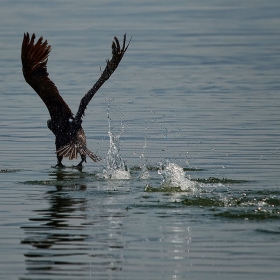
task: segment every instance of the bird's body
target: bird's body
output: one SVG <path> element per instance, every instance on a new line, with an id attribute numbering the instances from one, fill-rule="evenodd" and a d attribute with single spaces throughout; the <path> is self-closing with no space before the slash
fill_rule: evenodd
<path id="1" fill-rule="evenodd" d="M 52 131 L 55 136 L 55 141 L 57 157 L 57 166 L 62 167 L 62 161 L 63 157 L 67 157 L 71 160 L 75 158 L 80 154 L 82 160 L 78 166 L 82 165 L 88 155 L 93 161 L 99 161 L 100 157 L 92 153 L 86 146 L 86 137 L 83 129 L 81 125 L 84 112 L 88 104 L 94 95 L 107 79 L 108 80 L 117 67 L 127 49 L 129 44 L 125 47 L 126 35 L 124 35 L 123 45 L 121 49 L 118 39 L 115 36 L 112 46 L 112 60 L 107 60 L 107 64 L 101 76 L 95 84 L 81 100 L 77 114 L 74 116 L 69 107 L 60 95 L 58 90 L 53 82 L 48 78 L 47 65 L 48 56 L 51 50 L 51 46 L 49 46 L 47 41 L 43 42 L 42 36 L 35 44 L 35 34 L 30 38 L 27 32 L 23 38 L 21 58 L 23 74 L 26 81 L 35 91 L 40 97 L 48 108 L 51 119 L 47 121 L 48 128 Z"/>

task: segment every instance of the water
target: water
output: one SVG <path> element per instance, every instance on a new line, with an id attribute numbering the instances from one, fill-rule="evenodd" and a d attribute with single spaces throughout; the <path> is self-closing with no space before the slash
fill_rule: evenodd
<path id="1" fill-rule="evenodd" d="M 131 176 L 129 171 L 120 153 L 120 151 L 121 147 L 119 142 L 120 140 L 121 132 L 117 135 L 114 134 L 111 124 L 111 120 L 109 114 L 109 106 L 107 115 L 109 131 L 108 132 L 110 144 L 109 149 L 105 158 L 105 165 L 103 171 L 102 177 L 106 179 L 123 179 L 121 180 L 127 179 L 131 179 Z"/>
<path id="2" fill-rule="evenodd" d="M 135 3 L 127 1 L 71 1 L 65 2 L 2 1 L 0 12 L 0 107 L 1 194 L 0 203 L 0 279 L 231 279 L 279 279 L 280 208 L 279 161 L 280 122 L 279 117 L 279 83 L 280 1 L 177 1 L 139 1 Z M 96 95 L 88 107 L 83 124 L 89 148 L 104 159 L 98 164 L 88 161 L 82 172 L 71 168 L 74 162 L 64 161 L 69 168 L 58 170 L 51 167 L 56 163 L 53 136 L 46 126 L 48 113 L 40 99 L 25 82 L 21 72 L 20 51 L 23 33 L 29 31 L 45 37 L 53 47 L 47 66 L 51 78 L 72 110 L 76 112 L 80 99 L 98 78 L 100 66 L 104 69 L 105 61 L 110 55 L 110 46 L 113 36 L 133 36 L 130 46 L 118 69 Z"/>

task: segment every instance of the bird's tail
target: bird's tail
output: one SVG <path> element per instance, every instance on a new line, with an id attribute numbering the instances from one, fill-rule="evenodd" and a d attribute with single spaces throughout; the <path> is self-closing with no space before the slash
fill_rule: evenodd
<path id="1" fill-rule="evenodd" d="M 94 162 L 100 161 L 101 159 L 100 157 L 92 152 L 85 146 L 78 145 L 78 144 L 73 141 L 70 142 L 70 143 L 58 149 L 56 152 L 58 156 L 68 157 L 70 159 L 68 160 L 73 160 L 75 158 L 77 159 L 78 154 L 86 156 L 86 155 L 90 157 Z"/>
<path id="2" fill-rule="evenodd" d="M 100 161 L 101 159 L 100 157 L 92 152 L 88 149 L 87 148 L 85 145 L 84 147 L 80 149 L 79 153 L 82 155 L 82 154 L 85 155 L 89 156 L 94 162 Z"/>

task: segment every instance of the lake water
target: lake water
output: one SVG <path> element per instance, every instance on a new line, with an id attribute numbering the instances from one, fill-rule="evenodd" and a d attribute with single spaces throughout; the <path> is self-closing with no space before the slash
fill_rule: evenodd
<path id="1" fill-rule="evenodd" d="M 1 153 L 0 170 L 0 279 L 229 279 L 279 279 L 280 243 L 280 120 L 279 116 L 280 100 L 280 5 L 280 1 L 226 1 L 218 0 L 182 1 L 8 1 L 2 0 L 0 12 L 0 149 Z M 88 147 L 104 159 L 98 165 L 89 160 L 82 171 L 71 168 L 73 162 L 63 161 L 70 168 L 55 170 L 54 136 L 47 128 L 48 112 L 41 100 L 24 80 L 21 70 L 20 51 L 24 31 L 46 38 L 53 48 L 48 62 L 48 71 L 63 97 L 75 114 L 81 98 L 97 79 L 111 53 L 110 45 L 114 35 L 121 40 L 124 33 L 133 38 L 125 57 L 112 77 L 99 91 L 88 106 L 83 124 L 88 140 Z M 109 170 L 106 161 L 110 143 L 109 132 L 118 137 L 121 148 L 117 151 L 128 171 Z M 110 132 L 107 113 L 111 121 Z M 115 138 L 111 144 L 118 144 Z"/>

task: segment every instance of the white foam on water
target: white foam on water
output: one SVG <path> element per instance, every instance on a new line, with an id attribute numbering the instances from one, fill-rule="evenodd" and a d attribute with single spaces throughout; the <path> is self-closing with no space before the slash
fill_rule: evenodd
<path id="1" fill-rule="evenodd" d="M 196 191 L 198 190 L 198 186 L 196 182 L 193 182 L 187 178 L 186 179 L 185 173 L 182 167 L 175 163 L 171 162 L 168 160 L 164 160 L 164 161 L 160 163 L 160 167 L 157 173 L 161 175 L 163 179 L 161 183 L 163 186 L 170 187 L 177 187 L 181 188 L 182 191 Z"/>

